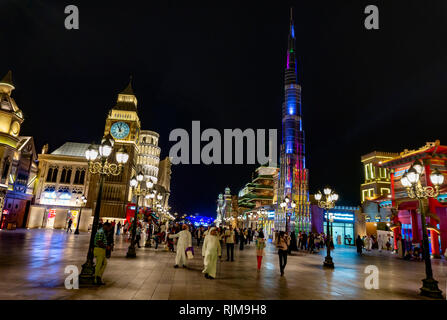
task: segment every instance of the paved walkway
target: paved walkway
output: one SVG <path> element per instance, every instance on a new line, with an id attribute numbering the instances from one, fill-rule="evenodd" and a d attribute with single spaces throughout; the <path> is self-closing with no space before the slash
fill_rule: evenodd
<path id="1" fill-rule="evenodd" d="M 199 251 L 195 246 L 196 254 L 195 259 L 191 261 L 188 269 L 173 269 L 174 253 L 167 252 L 162 249 L 145 248 L 137 249 L 137 259 L 125 259 L 128 244 L 121 237 L 117 237 L 115 250 L 104 275 L 106 286 L 81 288 L 77 290 L 68 290 L 64 288 L 65 268 L 68 264 L 80 267 L 85 260 L 90 234 L 72 235 L 60 230 L 16 230 L 14 231 L 0 231 L 0 299 L 201 299 L 423 299 L 418 293 L 424 273 L 424 262 L 410 262 L 398 259 L 388 252 L 373 252 L 358 258 L 354 248 L 338 247 L 333 254 L 336 268 L 332 271 L 322 268 L 324 253 L 315 254 L 295 253 L 289 257 L 284 277 L 279 276 L 278 257 L 272 244 L 268 246 L 261 273 L 256 271 L 256 261 L 254 245 L 250 245 L 242 251 L 235 249 L 235 262 L 219 262 L 217 280 L 206 280 L 202 273 L 202 262 Z M 364 286 L 364 280 L 367 275 L 363 271 L 367 265 L 377 265 L 379 273 L 379 290 L 367 290 Z M 432 260 L 435 277 L 445 295 L 447 279 L 447 262 L 443 260 Z"/>

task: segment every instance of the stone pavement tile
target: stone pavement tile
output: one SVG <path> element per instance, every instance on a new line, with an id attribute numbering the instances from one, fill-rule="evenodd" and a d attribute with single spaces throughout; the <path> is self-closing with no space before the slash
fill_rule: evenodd
<path id="1" fill-rule="evenodd" d="M 243 251 L 236 250 L 236 262 L 219 261 L 217 280 L 206 280 L 202 273 L 203 264 L 200 249 L 195 247 L 195 258 L 188 262 L 189 269 L 173 269 L 175 254 L 161 250 L 142 248 L 137 250 L 137 259 L 125 259 L 128 243 L 117 236 L 115 248 L 104 275 L 107 285 L 103 287 L 83 288 L 76 290 L 66 290 L 63 285 L 65 277 L 64 267 L 71 264 L 81 267 L 85 260 L 90 235 L 86 232 L 76 236 L 57 230 L 18 230 L 0 233 L 0 298 L 7 299 L 21 298 L 28 299 L 248 299 L 425 299 L 418 295 L 422 279 L 425 275 L 423 262 L 407 262 L 387 252 L 371 251 L 361 257 L 357 256 L 354 248 L 338 247 L 332 252 L 335 264 L 334 271 L 322 268 L 325 252 L 314 254 L 295 252 L 289 257 L 284 278 L 279 276 L 278 257 L 274 246 L 268 244 L 261 273 L 256 273 L 256 261 L 254 245 L 247 246 Z M 363 283 L 365 278 L 364 268 L 368 265 L 375 265 L 379 268 L 380 276 L 379 290 L 366 290 Z M 432 261 L 435 278 L 439 281 L 441 289 L 444 289 L 447 278 L 447 263 L 444 259 Z"/>

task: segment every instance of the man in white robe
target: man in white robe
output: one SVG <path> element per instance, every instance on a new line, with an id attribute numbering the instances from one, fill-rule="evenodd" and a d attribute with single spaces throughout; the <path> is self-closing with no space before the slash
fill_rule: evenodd
<path id="1" fill-rule="evenodd" d="M 186 257 L 186 252 L 185 252 L 187 248 L 192 247 L 192 238 L 191 234 L 188 229 L 189 229 L 187 225 L 183 223 L 182 229 L 184 229 L 176 234 L 173 234 L 169 235 L 169 238 L 178 238 L 177 244 L 177 248 L 174 268 L 178 268 L 180 264 L 182 267 L 186 267 L 187 260 Z"/>
<path id="2" fill-rule="evenodd" d="M 214 227 L 210 229 L 209 234 L 206 235 L 202 249 L 202 255 L 204 258 L 204 270 L 202 271 L 207 279 L 214 279 L 216 276 L 217 263 L 217 259 L 221 257 L 221 248 L 219 240 L 216 233 L 216 228 Z"/>

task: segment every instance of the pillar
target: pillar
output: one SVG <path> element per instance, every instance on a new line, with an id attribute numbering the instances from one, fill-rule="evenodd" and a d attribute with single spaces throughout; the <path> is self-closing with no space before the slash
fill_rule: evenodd
<path id="1" fill-rule="evenodd" d="M 441 248 L 442 253 L 445 253 L 447 249 L 447 207 L 437 207 L 436 209 L 436 213 L 440 218 L 440 222 L 439 222 L 441 233 Z"/>
<path id="2" fill-rule="evenodd" d="M 434 258 L 440 258 L 439 237 L 438 233 L 436 231 L 430 230 L 430 234 L 431 244 L 432 254 Z M 433 214 L 436 214 L 436 208 L 438 204 L 438 203 L 437 199 L 433 198 L 429 198 L 428 202 L 429 206 L 428 207 L 428 211 Z M 432 184 L 429 177 L 431 173 L 431 169 L 429 165 L 426 165 L 425 168 L 427 184 L 432 187 Z M 429 223 L 435 227 L 438 223 L 434 218 L 430 217 L 429 219 Z"/>
<path id="3" fill-rule="evenodd" d="M 396 227 L 393 229 L 394 239 L 394 249 L 397 250 L 398 250 L 398 241 L 400 240 L 401 236 L 401 227 Z"/>
<path id="4" fill-rule="evenodd" d="M 417 212 L 413 209 L 408 210 L 410 211 L 412 226 L 412 243 L 421 243 L 421 235 L 419 231 L 419 221 Z"/>
<path id="5" fill-rule="evenodd" d="M 395 250 L 398 250 L 398 242 L 401 237 L 401 228 L 400 226 L 393 228 L 393 236 L 394 242 L 393 246 Z M 401 224 L 399 220 L 398 214 L 398 210 L 396 210 L 396 212 L 394 216 L 393 215 L 393 219 L 392 223 L 395 225 L 399 225 Z"/>
<path id="6" fill-rule="evenodd" d="M 440 254 L 439 241 L 439 235 L 436 231 L 432 230 L 430 230 L 430 234 L 431 244 L 432 254 L 434 258 L 441 258 Z M 430 197 L 429 202 L 429 212 L 433 214 L 436 214 L 436 204 L 437 200 Z M 429 221 L 431 225 L 436 227 L 438 223 L 438 221 L 430 216 Z"/>

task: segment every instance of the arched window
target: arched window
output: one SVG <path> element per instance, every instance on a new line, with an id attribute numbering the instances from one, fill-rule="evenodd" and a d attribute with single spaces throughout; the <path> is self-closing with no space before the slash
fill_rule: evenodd
<path id="1" fill-rule="evenodd" d="M 64 167 L 61 173 L 60 182 L 61 183 L 70 183 L 72 171 L 72 169 L 68 167 Z"/>
<path id="2" fill-rule="evenodd" d="M 11 162 L 9 158 L 7 158 L 6 160 L 5 158 L 4 165 L 2 173 L 2 180 L 6 179 L 10 168 Z"/>
<path id="3" fill-rule="evenodd" d="M 85 168 L 77 168 L 76 170 L 73 184 L 84 184 L 85 174 Z"/>
<path id="4" fill-rule="evenodd" d="M 46 181 L 47 182 L 56 182 L 56 180 L 58 172 L 58 168 L 56 167 L 50 167 L 48 170 Z"/>
<path id="5" fill-rule="evenodd" d="M 80 179 L 80 184 L 84 184 L 86 170 L 84 168 L 81 172 Z"/>

